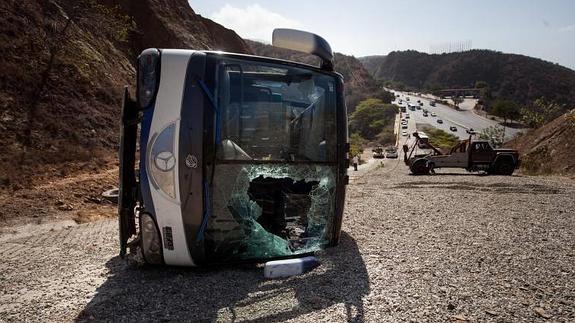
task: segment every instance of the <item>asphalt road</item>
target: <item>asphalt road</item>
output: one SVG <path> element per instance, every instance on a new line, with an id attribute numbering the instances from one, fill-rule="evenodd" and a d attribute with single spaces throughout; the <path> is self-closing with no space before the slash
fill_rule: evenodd
<path id="1" fill-rule="evenodd" d="M 462 109 L 458 111 L 446 105 L 438 104 L 434 107 L 430 106 L 431 98 L 413 95 L 403 92 L 395 91 L 396 94 L 400 94 L 400 98 L 403 102 L 403 107 L 409 102 L 417 105 L 417 99 L 424 103 L 422 110 L 411 111 L 407 110 L 411 118 L 411 122 L 421 123 L 425 123 L 453 134 L 462 139 L 468 138 L 468 134 L 464 130 L 471 128 L 478 132 L 491 126 L 500 125 L 497 122 L 475 114 L 472 110 L 476 100 L 472 99 L 467 99 L 460 105 Z M 525 131 L 524 129 L 516 129 L 505 126 L 505 136 L 506 140 L 512 139 L 518 132 Z M 423 117 L 423 109 L 427 109 L 430 112 L 428 117 Z M 454 132 L 450 130 L 450 126 L 456 126 L 458 130 Z M 431 117 L 431 112 L 437 113 L 437 117 Z M 437 119 L 443 119 L 443 124 L 437 123 Z M 408 96 L 411 101 L 405 101 Z"/>

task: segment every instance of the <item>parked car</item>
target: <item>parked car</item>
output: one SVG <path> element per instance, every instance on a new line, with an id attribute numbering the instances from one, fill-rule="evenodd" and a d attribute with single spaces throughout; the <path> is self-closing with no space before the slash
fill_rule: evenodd
<path id="1" fill-rule="evenodd" d="M 455 132 L 456 130 L 457 132 L 457 127 L 453 126 L 452 127 L 451 125 L 450 130 Z"/>
<path id="2" fill-rule="evenodd" d="M 396 148 L 394 147 L 387 147 L 385 151 L 385 157 L 388 158 L 398 158 L 398 153 Z"/>
<path id="3" fill-rule="evenodd" d="M 408 127 L 408 125 L 406 124 L 402 124 L 401 128 L 403 129 L 407 129 Z"/>
<path id="4" fill-rule="evenodd" d="M 402 136 L 408 136 L 408 132 L 404 130 L 403 132 L 402 130 Z"/>
<path id="5" fill-rule="evenodd" d="M 442 124 L 443 122 L 443 120 L 441 119 L 437 119 L 437 123 L 438 123 Z"/>
<path id="6" fill-rule="evenodd" d="M 419 105 L 422 106 L 425 104 L 423 102 L 419 102 Z"/>
<path id="7" fill-rule="evenodd" d="M 384 151 L 383 147 L 379 146 L 380 147 L 375 148 L 372 150 L 373 154 L 373 158 L 377 159 L 381 159 L 385 157 L 384 152 Z"/>
<path id="8" fill-rule="evenodd" d="M 428 117 L 428 113 L 426 112 L 424 112 L 423 115 L 424 117 Z"/>
<path id="9" fill-rule="evenodd" d="M 435 117 L 438 115 L 434 112 L 432 112 L 431 115 L 431 117 Z"/>
<path id="10" fill-rule="evenodd" d="M 431 101 L 429 105 L 432 107 L 435 107 L 436 104 L 435 101 Z"/>
<path id="11" fill-rule="evenodd" d="M 405 115 L 405 119 L 409 119 L 410 117 L 410 116 L 407 112 Z"/>

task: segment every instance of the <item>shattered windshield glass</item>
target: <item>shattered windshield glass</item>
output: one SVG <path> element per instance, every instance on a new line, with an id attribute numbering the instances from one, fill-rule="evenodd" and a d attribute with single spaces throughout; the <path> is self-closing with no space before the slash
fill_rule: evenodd
<path id="1" fill-rule="evenodd" d="M 221 164 L 216 167 L 213 198 L 213 213 L 206 232 L 206 243 L 208 258 L 213 257 L 219 261 L 235 260 L 258 259 L 296 255 L 315 251 L 327 245 L 330 237 L 334 214 L 335 180 L 335 167 L 316 165 L 289 165 L 285 164 L 255 165 Z"/>
<path id="2" fill-rule="evenodd" d="M 221 116 L 221 142 L 218 147 L 211 196 L 211 213 L 205 235 L 206 258 L 215 262 L 283 257 L 313 252 L 329 244 L 334 224 L 337 164 L 336 155 L 336 98 L 334 77 L 301 68 L 265 63 L 226 59 L 219 65 L 217 97 Z"/>
<path id="3" fill-rule="evenodd" d="M 334 161 L 336 142 L 336 98 L 334 77 L 300 68 L 256 62 L 248 62 L 230 59 L 222 62 L 219 67 L 217 96 L 218 105 L 221 110 L 221 128 L 222 148 L 219 155 L 220 159 L 235 160 L 315 161 Z"/>

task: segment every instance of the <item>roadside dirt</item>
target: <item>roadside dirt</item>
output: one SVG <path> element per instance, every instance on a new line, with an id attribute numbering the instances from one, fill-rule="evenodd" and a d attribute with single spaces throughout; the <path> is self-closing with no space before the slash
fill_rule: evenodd
<path id="1" fill-rule="evenodd" d="M 116 213 L 116 206 L 100 196 L 103 191 L 117 187 L 118 176 L 117 171 L 117 165 L 109 164 L 102 170 L 60 178 L 53 179 L 42 184 L 17 190 L 0 190 L 0 233 L 10 231 L 14 228 L 29 224 L 42 224 L 50 222 L 72 220 L 78 223 L 83 223 L 105 218 L 114 217 Z"/>
<path id="2" fill-rule="evenodd" d="M 405 166 L 400 162 L 353 175 L 348 191 L 341 244 L 318 254 L 322 265 L 310 273 L 282 280 L 265 280 L 261 266 L 253 265 L 199 269 L 168 267 L 137 267 L 118 258 L 117 224 L 114 218 L 79 224 L 73 223 L 12 235 L 0 234 L 0 321 L 244 321 L 248 320 L 309 322 L 358 321 L 383 322 L 494 321 L 575 321 L 575 181 L 563 177 L 485 176 L 456 172 L 430 176 L 410 176 Z"/>

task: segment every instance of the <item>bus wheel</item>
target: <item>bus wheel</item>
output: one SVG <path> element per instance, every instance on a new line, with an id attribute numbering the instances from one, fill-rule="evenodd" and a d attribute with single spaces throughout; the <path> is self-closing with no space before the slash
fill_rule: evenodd
<path id="1" fill-rule="evenodd" d="M 410 167 L 411 172 L 415 175 L 428 175 L 430 171 L 430 169 L 428 166 L 428 161 L 425 159 L 419 159 L 414 161 Z"/>

